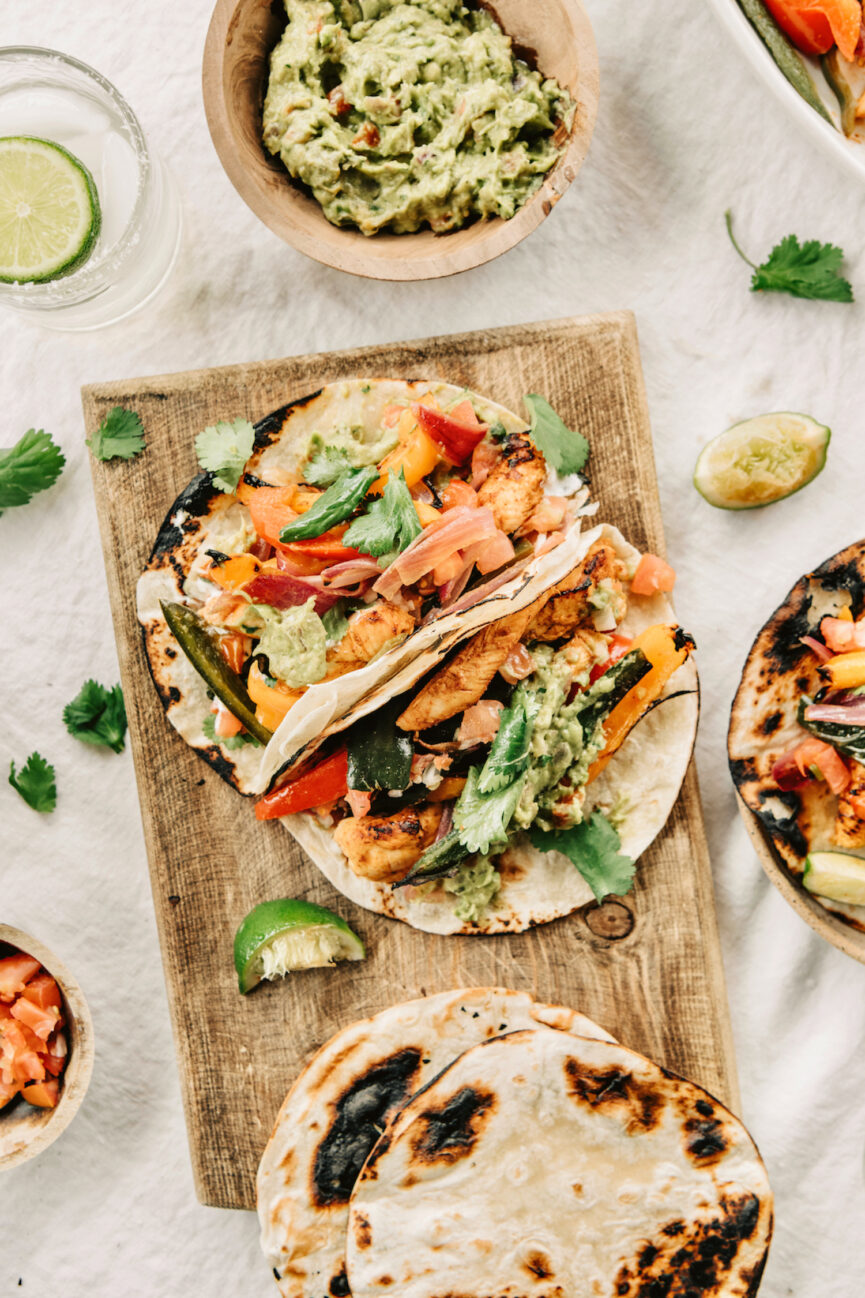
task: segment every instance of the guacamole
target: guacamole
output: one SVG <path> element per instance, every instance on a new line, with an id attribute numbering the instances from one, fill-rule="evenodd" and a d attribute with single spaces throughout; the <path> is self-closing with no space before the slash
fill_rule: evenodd
<path id="1" fill-rule="evenodd" d="M 263 141 L 270 152 L 279 156 L 292 176 L 309 186 L 331 223 L 355 226 L 369 236 L 381 230 L 412 232 L 427 224 L 438 233 L 456 229 L 474 217 L 511 217 L 540 184 L 562 152 L 573 120 L 574 104 L 568 92 L 515 58 L 509 39 L 485 9 L 467 7 L 458 0 L 285 0 L 289 26 L 273 53 L 263 117 Z"/>

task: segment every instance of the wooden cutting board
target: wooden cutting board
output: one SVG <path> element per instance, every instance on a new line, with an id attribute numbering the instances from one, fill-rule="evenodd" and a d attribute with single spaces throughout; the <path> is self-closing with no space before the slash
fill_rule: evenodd
<path id="1" fill-rule="evenodd" d="M 197 471 L 193 437 L 215 419 L 246 416 L 252 421 L 329 381 L 352 376 L 438 378 L 469 386 L 519 411 L 523 393 L 538 391 L 591 442 L 591 473 L 602 519 L 615 523 L 636 546 L 663 554 L 664 545 L 648 414 L 633 317 L 624 312 L 325 354 L 93 385 L 82 390 L 88 435 L 114 404 L 139 412 L 146 431 L 147 453 L 129 462 L 92 463 L 96 498 L 196 1184 L 202 1203 L 252 1209 L 256 1166 L 282 1099 L 304 1063 L 340 1026 L 402 1000 L 460 986 L 497 985 L 529 990 L 542 1000 L 563 1002 L 589 1014 L 624 1042 L 698 1082 L 735 1109 L 738 1103 L 735 1066 L 706 842 L 693 766 L 666 828 L 642 859 L 634 892 L 622 902 L 607 902 L 521 935 L 452 938 L 425 934 L 356 907 L 332 889 L 279 823 L 258 823 L 251 807 L 187 747 L 166 721 L 150 678 L 135 613 L 135 585 L 169 505 Z M 368 944 L 366 962 L 299 973 L 242 998 L 236 988 L 231 946 L 238 923 L 257 902 L 285 895 L 311 898 L 343 914 Z"/>

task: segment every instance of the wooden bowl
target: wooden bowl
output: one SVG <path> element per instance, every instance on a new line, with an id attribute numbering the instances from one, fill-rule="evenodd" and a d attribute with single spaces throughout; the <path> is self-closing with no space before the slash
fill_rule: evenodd
<path id="1" fill-rule="evenodd" d="M 737 794 L 739 810 L 765 873 L 798 915 L 822 937 L 844 953 L 865 964 L 865 933 L 827 911 L 801 884 L 787 868 L 757 817 Z"/>
<path id="2" fill-rule="evenodd" d="M 279 159 L 267 154 L 261 140 L 262 107 L 269 70 L 269 56 L 285 27 L 285 15 L 278 0 L 217 0 L 207 35 L 203 64 L 203 97 L 210 132 L 223 167 L 243 200 L 274 233 L 313 259 L 351 273 L 377 279 L 412 281 L 450 275 L 488 262 L 524 239 L 550 212 L 576 175 L 587 154 L 597 112 L 599 85 L 597 52 L 591 25 L 580 0 L 497 0 L 488 7 L 514 42 L 541 71 L 569 89 L 578 106 L 566 151 L 535 193 L 511 220 L 483 220 L 443 236 L 426 229 L 413 234 L 364 236 L 358 230 L 334 226 L 325 217 L 317 201 L 296 185 Z"/>
<path id="3" fill-rule="evenodd" d="M 90 1081 L 94 1056 L 93 1031 L 89 1009 L 79 986 L 65 967 L 49 949 L 22 931 L 0 924 L 0 957 L 12 954 L 11 947 L 31 955 L 54 977 L 62 993 L 67 1023 L 66 1030 L 69 1051 L 67 1064 L 61 1076 L 62 1082 L 59 1101 L 54 1109 L 38 1109 L 18 1097 L 0 1111 L 0 1172 L 36 1156 L 53 1142 L 69 1124 L 80 1106 Z"/>

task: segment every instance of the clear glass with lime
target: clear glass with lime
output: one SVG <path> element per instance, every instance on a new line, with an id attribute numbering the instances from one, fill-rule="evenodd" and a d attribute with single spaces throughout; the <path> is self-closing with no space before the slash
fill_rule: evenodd
<path id="1" fill-rule="evenodd" d="M 45 326 L 76 330 L 92 329 L 123 318 L 152 298 L 166 281 L 177 257 L 181 234 L 181 216 L 178 195 L 166 167 L 150 151 L 135 115 L 114 87 L 92 68 L 57 52 L 31 47 L 0 48 L 0 303 Z"/>

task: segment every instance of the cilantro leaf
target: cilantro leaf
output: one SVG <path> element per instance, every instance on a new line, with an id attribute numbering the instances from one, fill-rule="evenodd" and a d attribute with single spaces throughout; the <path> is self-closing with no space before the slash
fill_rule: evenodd
<path id="1" fill-rule="evenodd" d="M 60 476 L 65 462 L 65 457 L 50 435 L 41 430 L 29 429 L 13 447 L 0 450 L 0 510 L 28 503 L 33 495 L 52 486 Z"/>
<path id="2" fill-rule="evenodd" d="M 346 611 L 347 605 L 346 601 L 340 600 L 320 616 L 325 629 L 326 637 L 328 646 L 335 644 L 341 640 L 348 631 L 349 623 Z"/>
<path id="3" fill-rule="evenodd" d="M 248 732 L 240 732 L 232 736 L 225 737 L 216 735 L 215 730 L 216 715 L 212 712 L 208 712 L 202 724 L 202 728 L 205 735 L 210 741 L 219 745 L 230 751 L 234 751 L 243 747 L 248 744 L 257 747 L 261 746 L 260 742 Z"/>
<path id="4" fill-rule="evenodd" d="M 14 760 L 10 762 L 9 783 L 34 810 L 46 813 L 55 810 L 57 794 L 55 779 L 55 769 L 35 750 L 26 760 L 20 771 L 16 771 L 16 766 Z"/>
<path id="5" fill-rule="evenodd" d="M 142 423 L 138 414 L 121 406 L 115 406 L 108 413 L 92 436 L 86 442 L 95 458 L 103 462 L 116 458 L 129 459 L 142 452 L 145 448 L 144 432 Z"/>
<path id="6" fill-rule="evenodd" d="M 376 557 L 385 557 L 388 564 L 416 538 L 422 530 L 414 504 L 405 481 L 404 472 L 401 468 L 398 476 L 391 469 L 382 496 L 372 501 L 367 511 L 352 523 L 342 538 L 342 543 Z"/>
<path id="7" fill-rule="evenodd" d="M 529 720 L 524 701 L 519 697 L 512 706 L 501 713 L 499 727 L 478 779 L 478 791 L 484 794 L 499 790 L 519 777 L 528 766 L 530 742 L 534 723 Z"/>
<path id="8" fill-rule="evenodd" d="M 116 753 L 123 751 L 127 721 L 122 691 L 119 684 L 109 689 L 99 684 L 94 680 L 88 679 L 83 685 L 77 696 L 63 709 L 63 720 L 69 733 L 85 743 L 108 747 Z"/>
<path id="9" fill-rule="evenodd" d="M 214 486 L 225 492 L 234 493 L 246 463 L 253 451 L 255 434 L 254 427 L 248 420 L 238 418 L 231 422 L 219 421 L 215 425 L 206 427 L 196 438 L 195 445 L 198 461 L 202 469 L 211 472 Z"/>
<path id="10" fill-rule="evenodd" d="M 311 485 L 327 487 L 332 484 L 344 473 L 353 467 L 347 452 L 342 447 L 328 446 L 321 446 L 302 466 L 303 481 Z"/>
<path id="11" fill-rule="evenodd" d="M 580 472 L 585 465 L 589 455 L 589 443 L 579 432 L 569 429 L 545 399 L 537 394 L 529 394 L 524 397 L 524 403 L 529 411 L 531 424 L 531 438 L 557 474 L 564 476 Z"/>
<path id="12" fill-rule="evenodd" d="M 739 256 L 752 268 L 751 291 L 768 291 L 785 292 L 799 298 L 850 303 L 854 300 L 852 286 L 840 273 L 844 252 L 835 245 L 809 240 L 801 245 L 796 235 L 788 235 L 773 248 L 767 260 L 760 266 L 755 265 L 744 253 L 734 237 L 732 227 L 732 214 L 729 209 L 724 215 L 729 237 Z"/>
<path id="13" fill-rule="evenodd" d="M 525 770 L 517 779 L 490 793 L 482 793 L 479 789 L 480 767 L 471 767 L 468 772 L 466 783 L 454 808 L 454 827 L 458 834 L 460 843 L 471 853 L 488 854 L 492 846 L 505 846 L 507 842 L 507 829 L 515 811 L 526 780 Z"/>
<path id="14" fill-rule="evenodd" d="M 602 813 L 594 811 L 588 819 L 569 829 L 546 831 L 533 824 L 528 831 L 532 844 L 541 851 L 558 851 L 569 857 L 589 885 L 597 901 L 601 902 L 608 895 L 623 895 L 631 890 L 635 869 L 634 860 L 620 853 L 621 841 L 617 832 Z"/>

